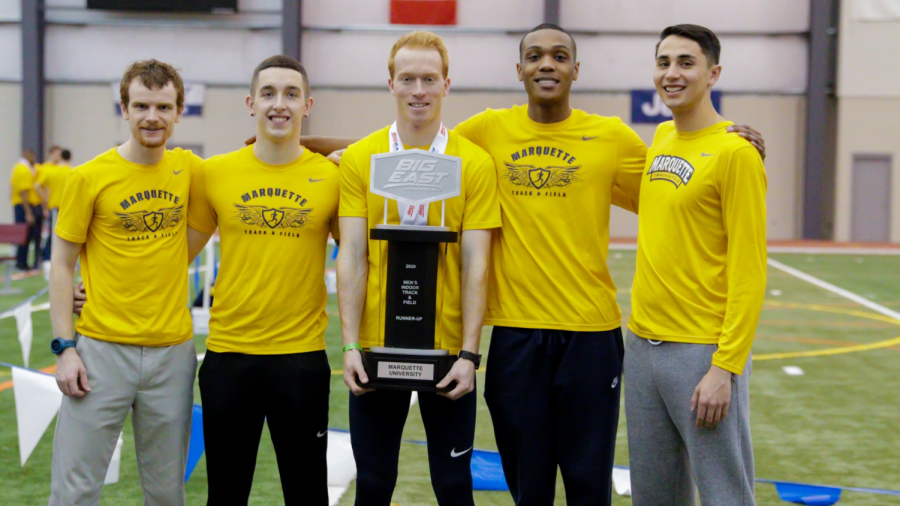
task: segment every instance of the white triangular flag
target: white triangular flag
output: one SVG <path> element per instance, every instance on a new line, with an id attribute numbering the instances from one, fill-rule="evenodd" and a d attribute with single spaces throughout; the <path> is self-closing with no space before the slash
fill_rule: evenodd
<path id="1" fill-rule="evenodd" d="M 618 495 L 627 496 L 631 496 L 631 488 L 630 473 L 629 469 L 625 468 L 614 467 L 612 477 L 615 490 Z"/>
<path id="2" fill-rule="evenodd" d="M 121 457 L 121 452 L 124 441 L 123 438 L 123 433 L 120 432 L 108 469 L 104 482 L 104 485 L 114 484 L 119 481 Z"/>
<path id="3" fill-rule="evenodd" d="M 13 366 L 12 373 L 18 432 L 21 465 L 23 466 L 47 429 L 60 408 L 63 395 L 58 388 L 55 378 L 52 376 Z"/>
<path id="4" fill-rule="evenodd" d="M 33 334 L 31 303 L 15 308 L 14 315 L 17 323 L 18 339 L 21 345 L 23 357 L 23 362 L 26 369 L 29 365 L 29 360 Z"/>

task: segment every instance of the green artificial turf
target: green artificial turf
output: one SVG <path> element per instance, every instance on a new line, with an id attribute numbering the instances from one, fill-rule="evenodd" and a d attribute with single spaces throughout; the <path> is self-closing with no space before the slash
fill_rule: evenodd
<path id="1" fill-rule="evenodd" d="M 900 389 L 896 388 L 900 359 L 900 344 L 892 347 L 836 355 L 754 361 L 751 384 L 752 423 L 757 478 L 860 487 L 900 489 L 900 440 L 896 433 L 900 417 Z M 760 359 L 775 353 L 846 348 L 855 344 L 875 343 L 900 336 L 900 322 L 890 323 L 869 309 L 770 267 L 766 301 L 752 353 Z M 900 312 L 900 256 L 774 254 L 774 259 Z M 0 391 L 0 505 L 44 505 L 48 499 L 53 423 L 24 467 L 20 467 L 13 390 Z M 426 448 L 404 443 L 401 450 L 400 473 L 393 501 L 402 506 L 435 504 L 428 473 Z M 119 483 L 104 488 L 101 505 L 138 505 L 142 503 L 129 420 L 126 424 Z M 283 504 L 276 462 L 268 432 L 263 434 L 250 504 L 260 505 Z M 626 323 L 630 307 L 630 288 L 634 270 L 634 252 L 610 251 L 609 266 L 620 291 L 618 298 Z M 48 311 L 34 312 L 35 335 L 30 367 L 40 369 L 56 363 L 47 346 L 51 336 Z M 330 427 L 348 429 L 347 390 L 338 374 L 332 377 Z M 14 318 L 0 319 L 0 361 L 22 364 Z M 326 338 L 332 369 L 341 368 L 339 321 L 335 296 L 330 297 L 328 308 L 330 322 Z M 476 448 L 495 449 L 490 417 L 479 391 Z M 202 458 L 187 486 L 188 504 L 205 504 L 206 463 Z M 845 492 L 839 504 L 866 506 L 900 504 L 900 498 Z M 47 285 L 40 277 L 14 282 L 25 290 L 25 295 L 0 298 L 0 310 L 6 310 Z M 424 431 L 417 408 L 413 408 L 404 433 L 405 439 L 424 440 Z M 512 505 L 507 492 L 476 492 L 477 505 Z M 761 505 L 782 505 L 772 485 L 758 484 L 756 501 Z M 624 409 L 617 444 L 616 464 L 628 465 Z M 788 365 L 800 366 L 806 374 L 790 377 L 781 369 Z M 566 504 L 561 478 L 557 485 L 557 504 Z M 339 504 L 351 505 L 355 494 L 352 485 Z M 613 505 L 631 505 L 630 498 L 614 496 Z M 487 352 L 490 329 L 485 329 L 481 351 Z M 199 353 L 205 349 L 203 335 L 194 338 Z M 0 368 L 0 383 L 10 379 L 9 369 Z M 483 374 L 479 372 L 479 389 L 483 384 Z M 47 301 L 44 295 L 35 304 Z"/>

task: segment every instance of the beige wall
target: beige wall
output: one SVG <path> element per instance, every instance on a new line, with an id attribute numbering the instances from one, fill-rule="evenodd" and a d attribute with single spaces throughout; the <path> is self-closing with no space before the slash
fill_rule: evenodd
<path id="1" fill-rule="evenodd" d="M 4 204 L 0 206 L 0 223 L 11 223 L 13 219 L 13 211 L 8 199 L 10 192 L 10 179 L 12 168 L 21 155 L 21 86 L 17 84 L 0 84 L 0 111 L 3 111 L 0 123 L 0 175 L 0 195 Z"/>
<path id="2" fill-rule="evenodd" d="M 892 159 L 891 224 L 890 241 L 900 243 L 900 97 L 892 99 L 884 98 L 840 98 L 838 110 L 838 131 L 835 222 L 835 239 L 841 241 L 850 241 L 851 235 L 852 193 L 852 172 L 853 156 L 859 154 L 890 155 Z"/>
<path id="3" fill-rule="evenodd" d="M 891 54 L 900 46 L 900 21 L 866 21 L 854 16 L 857 1 L 842 4 L 839 43 L 838 66 L 838 124 L 836 164 L 835 240 L 849 241 L 851 236 L 853 156 L 859 154 L 892 155 L 891 226 L 890 241 L 900 243 L 900 86 L 896 85 L 900 77 L 900 67 L 886 63 L 882 55 Z"/>
<path id="4" fill-rule="evenodd" d="M 797 96 L 724 95 L 723 108 L 726 117 L 738 123 L 749 124 L 764 134 L 767 148 L 768 200 L 768 236 L 772 239 L 793 239 L 798 238 L 804 127 L 804 98 Z M 316 135 L 343 136 L 363 136 L 390 123 L 395 115 L 394 101 L 387 91 L 313 90 L 316 105 L 310 119 L 309 132 Z M 488 107 L 501 108 L 528 101 L 524 93 L 474 92 L 451 92 L 443 107 L 445 123 L 451 126 Z M 630 119 L 630 96 L 626 94 L 596 94 L 578 93 L 573 95 L 572 106 L 594 113 Z M 611 217 L 610 229 L 612 237 L 637 237 L 637 217 L 614 207 Z M 648 145 L 652 141 L 655 125 L 636 125 L 635 130 Z"/>
<path id="5" fill-rule="evenodd" d="M 765 134 L 767 146 L 769 225 L 768 236 L 773 239 L 792 239 L 798 236 L 804 104 L 802 97 L 781 96 L 725 95 L 723 105 L 725 116 L 737 122 L 749 124 Z M 126 122 L 116 115 L 109 85 L 50 85 L 47 96 L 46 144 L 59 144 L 72 149 L 75 163 L 82 163 L 125 140 L 129 134 Z M 256 129 L 244 105 L 246 90 L 241 87 L 209 87 L 203 116 L 184 118 L 176 129 L 171 144 L 200 144 L 206 157 L 238 149 Z M 390 123 L 394 118 L 395 102 L 387 91 L 313 89 L 315 105 L 303 131 L 314 135 L 363 136 Z M 444 121 L 451 126 L 488 107 L 501 108 L 527 101 L 524 92 L 456 92 L 450 94 L 444 105 Z M 3 110 L 15 111 L 15 121 L 3 121 L 0 140 L 5 148 L 1 155 L 9 168 L 16 159 L 19 143 L 19 99 L 18 86 L 0 86 L 0 105 L 10 105 Z M 628 94 L 599 94 L 575 93 L 572 99 L 573 107 L 604 115 L 630 118 L 630 98 Z M 637 232 L 637 216 L 614 208 L 611 218 L 611 235 L 615 237 L 635 237 Z M 639 125 L 634 128 L 647 143 L 651 142 L 655 125 Z M 1 184 L 8 185 L 8 176 Z"/>

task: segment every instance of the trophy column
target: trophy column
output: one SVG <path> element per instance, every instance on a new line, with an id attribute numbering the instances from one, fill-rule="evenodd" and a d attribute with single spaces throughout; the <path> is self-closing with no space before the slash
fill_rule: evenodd
<path id="1" fill-rule="evenodd" d="M 457 233 L 443 227 L 425 227 L 380 225 L 371 230 L 371 239 L 388 241 L 385 326 L 385 346 L 392 348 L 419 349 L 434 349 L 437 279 L 440 243 L 457 243 Z"/>

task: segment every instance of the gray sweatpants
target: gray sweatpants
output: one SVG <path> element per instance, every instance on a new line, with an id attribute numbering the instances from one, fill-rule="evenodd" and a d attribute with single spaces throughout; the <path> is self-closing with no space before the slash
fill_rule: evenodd
<path id="1" fill-rule="evenodd" d="M 95 505 L 99 503 L 101 490 L 114 449 L 129 409 L 133 409 L 132 417 L 137 458 L 145 505 L 179 506 L 185 503 L 184 478 L 191 425 L 194 381 L 197 362 L 193 341 L 166 347 L 148 347 L 124 345 L 100 341 L 76 334 L 77 350 L 86 368 L 92 391 L 80 399 L 64 397 L 57 422 L 53 451 L 50 506 Z"/>
<path id="2" fill-rule="evenodd" d="M 749 382 L 752 363 L 748 360 L 744 373 L 734 377 L 728 415 L 712 429 L 695 427 L 696 412 L 691 412 L 690 402 L 695 388 L 709 370 L 716 345 L 707 345 L 651 341 L 638 337 L 629 330 L 626 335 L 624 386 L 633 506 L 692 506 L 696 505 L 695 488 L 699 489 L 701 504 L 715 506 L 754 506 L 754 465 L 749 420 Z"/>

